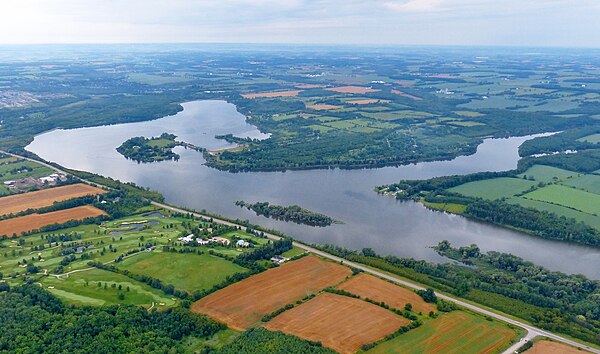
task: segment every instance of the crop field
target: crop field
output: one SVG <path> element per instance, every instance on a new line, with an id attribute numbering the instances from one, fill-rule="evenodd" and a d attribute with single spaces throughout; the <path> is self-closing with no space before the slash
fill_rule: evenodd
<path id="1" fill-rule="evenodd" d="M 586 353 L 586 352 L 562 343 L 555 342 L 547 340 L 542 340 L 535 343 L 532 348 L 526 351 L 527 354 L 577 354 Z"/>
<path id="2" fill-rule="evenodd" d="M 596 143 L 594 144 L 600 143 L 600 134 L 593 134 L 579 139 L 577 140 L 591 143 Z"/>
<path id="3" fill-rule="evenodd" d="M 32 177 L 36 178 L 46 176 L 55 172 L 49 168 L 33 162 L 13 159 L 10 159 L 6 161 L 6 163 L 0 165 L 0 182 L 19 179 L 27 177 Z"/>
<path id="4" fill-rule="evenodd" d="M 353 353 L 360 349 L 363 345 L 371 343 L 383 338 L 388 335 L 393 333 L 401 327 L 408 324 L 408 320 L 378 306 L 359 299 L 328 293 L 324 293 L 301 305 L 287 311 L 276 317 L 264 326 L 268 329 L 294 335 L 304 339 L 321 342 L 324 346 L 329 347 L 341 353 Z"/>
<path id="5" fill-rule="evenodd" d="M 379 103 L 387 103 L 391 102 L 390 100 L 374 99 L 360 99 L 356 100 L 349 100 L 345 102 L 351 104 L 356 105 L 365 105 Z"/>
<path id="6" fill-rule="evenodd" d="M 289 90 L 291 91 L 287 91 L 267 92 L 259 93 L 243 94 L 242 97 L 249 99 L 262 98 L 266 98 L 287 97 L 293 97 L 298 95 L 303 90 Z"/>
<path id="7" fill-rule="evenodd" d="M 543 210 L 554 213 L 560 216 L 564 216 L 568 218 L 573 218 L 597 229 L 600 230 L 600 216 L 593 215 L 579 211 L 563 206 L 530 199 L 526 199 L 522 197 L 513 197 L 506 200 L 510 203 L 518 204 L 524 207 L 533 208 L 539 210 Z"/>
<path id="8" fill-rule="evenodd" d="M 554 167 L 542 165 L 534 165 L 522 174 L 518 175 L 518 177 L 523 177 L 532 178 L 537 181 L 548 183 L 553 181 L 567 179 L 578 175 L 578 173 Z"/>
<path id="9" fill-rule="evenodd" d="M 560 183 L 567 186 L 577 187 L 576 188 L 585 190 L 592 193 L 600 194 L 600 176 L 596 175 L 589 175 L 585 174 L 587 175 L 582 175 Z"/>
<path id="10" fill-rule="evenodd" d="M 342 87 L 327 88 L 326 90 L 340 93 L 355 94 L 362 94 L 378 92 L 381 90 L 358 86 L 340 86 Z"/>
<path id="11" fill-rule="evenodd" d="M 92 206 L 87 205 L 74 208 L 68 209 L 42 214 L 32 214 L 16 218 L 4 220 L 0 221 L 0 235 L 6 235 L 10 237 L 15 234 L 18 236 L 23 232 L 39 229 L 40 227 L 57 223 L 60 224 L 72 220 L 82 220 L 86 218 L 95 217 L 103 215 L 107 215 L 105 212 Z"/>
<path id="12" fill-rule="evenodd" d="M 176 288 L 185 290 L 191 293 L 198 290 L 206 290 L 224 281 L 226 277 L 236 273 L 246 272 L 246 269 L 220 257 L 207 254 L 198 255 L 196 254 L 183 254 L 168 252 L 151 252 L 128 258 L 118 264 L 119 268 L 126 269 L 135 274 L 141 274 L 151 276 L 172 285 Z"/>
<path id="13" fill-rule="evenodd" d="M 600 215 L 600 195 L 560 185 L 549 185 L 547 186 L 524 195 L 525 198 L 561 205 L 585 212 L 586 213 Z"/>
<path id="14" fill-rule="evenodd" d="M 67 277 L 63 275 L 59 280 L 55 277 L 45 277 L 42 282 L 45 288 L 53 294 L 65 302 L 80 305 L 90 305 L 95 306 L 109 304 L 127 304 L 140 305 L 147 308 L 151 307 L 153 302 L 157 307 L 166 306 L 173 306 L 176 302 L 166 295 L 161 291 L 122 275 L 99 269 L 93 269 L 91 270 L 72 274 Z M 118 298 L 119 294 L 123 294 L 121 299 Z"/>
<path id="15" fill-rule="evenodd" d="M 306 108 L 319 111 L 326 110 L 333 110 L 342 108 L 342 106 L 333 105 L 327 104 L 316 104 L 312 105 L 307 105 Z"/>
<path id="16" fill-rule="evenodd" d="M 364 113 L 362 114 L 370 118 L 389 121 L 390 120 L 413 119 L 422 119 L 429 118 L 437 116 L 427 112 L 420 111 L 404 110 L 399 111 L 385 112 Z"/>
<path id="17" fill-rule="evenodd" d="M 352 273 L 350 269 L 335 263 L 324 261 L 312 256 L 307 256 L 300 259 L 256 275 L 211 294 L 193 304 L 191 308 L 194 312 L 206 314 L 225 323 L 232 328 L 242 330 L 257 324 L 263 316 L 330 286 L 336 285 Z"/>
<path id="18" fill-rule="evenodd" d="M 395 90 L 391 90 L 391 93 L 396 94 L 402 97 L 408 98 L 417 101 L 419 101 L 424 100 L 420 97 L 418 97 L 404 92 L 399 90 L 393 89 Z"/>
<path id="19" fill-rule="evenodd" d="M 20 194 L 0 198 L 0 215 L 13 214 L 30 209 L 38 209 L 44 207 L 50 206 L 54 203 L 85 196 L 107 193 L 104 190 L 81 183 L 52 188 Z"/>
<path id="20" fill-rule="evenodd" d="M 394 308 L 399 309 L 403 309 L 408 302 L 412 305 L 413 311 L 427 314 L 431 311 L 436 311 L 436 306 L 426 302 L 415 292 L 393 284 L 371 275 L 365 274 L 359 274 L 338 285 L 337 289 L 345 290 L 362 298 L 369 298 L 378 302 L 384 302 Z"/>
<path id="21" fill-rule="evenodd" d="M 503 177 L 466 183 L 449 189 L 448 190 L 452 192 L 459 193 L 466 196 L 475 197 L 492 200 L 504 197 L 509 197 L 526 191 L 538 183 L 524 179 Z"/>
<path id="22" fill-rule="evenodd" d="M 387 353 L 418 354 L 428 353 L 463 354 L 473 354 L 494 353 L 508 344 L 516 337 L 517 333 L 503 324 L 485 320 L 484 318 L 460 311 L 455 311 L 442 315 L 436 319 L 428 321 L 420 327 L 410 331 L 383 343 L 368 352 L 372 354 Z"/>

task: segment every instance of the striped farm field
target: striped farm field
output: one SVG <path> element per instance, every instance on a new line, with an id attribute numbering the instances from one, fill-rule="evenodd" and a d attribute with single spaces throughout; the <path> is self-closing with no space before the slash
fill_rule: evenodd
<path id="1" fill-rule="evenodd" d="M 408 320 L 378 306 L 359 299 L 328 293 L 324 293 L 303 304 L 281 314 L 266 324 L 265 328 L 274 331 L 279 331 L 297 336 L 304 339 L 320 342 L 325 346 L 344 354 L 357 352 L 363 345 L 372 343 L 393 333 L 401 327 L 410 324 Z"/>
<path id="2" fill-rule="evenodd" d="M 291 90 L 289 91 L 283 91 L 269 92 L 257 93 L 243 94 L 242 97 L 249 99 L 262 98 L 266 98 L 287 97 L 293 97 L 298 95 L 303 90 Z"/>
<path id="3" fill-rule="evenodd" d="M 54 203 L 90 195 L 94 195 L 106 193 L 104 190 L 85 184 L 74 184 L 40 190 L 26 193 L 13 195 L 0 198 L 0 215 L 5 215 L 18 213 L 30 209 L 37 209 L 50 206 Z"/>
<path id="4" fill-rule="evenodd" d="M 10 237 L 14 234 L 19 235 L 23 232 L 26 232 L 38 229 L 41 227 L 54 224 L 61 224 L 71 220 L 82 220 L 87 218 L 96 217 L 103 215 L 107 215 L 103 210 L 87 205 L 53 212 L 41 214 L 32 214 L 20 217 L 0 221 L 0 235 L 6 235 Z"/>
<path id="5" fill-rule="evenodd" d="M 243 330 L 260 323 L 261 318 L 291 303 L 298 301 L 327 287 L 336 285 L 352 274 L 350 269 L 336 263 L 325 261 L 313 256 L 307 256 L 298 260 L 290 262 L 231 285 L 207 296 L 192 304 L 191 308 L 193 312 L 205 314 L 227 324 L 231 328 L 238 330 Z"/>
<path id="6" fill-rule="evenodd" d="M 436 319 L 428 321 L 420 327 L 412 330 L 377 346 L 368 352 L 372 354 L 387 353 L 418 354 L 432 354 L 436 353 L 455 354 L 475 354 L 494 353 L 506 346 L 516 337 L 517 333 L 503 324 L 487 320 L 481 317 L 461 311 L 456 311 L 442 315 Z"/>
<path id="7" fill-rule="evenodd" d="M 590 214 L 600 215 L 600 195 L 560 185 L 553 184 L 536 190 L 523 196 L 526 198 L 560 205 L 561 205 Z"/>
<path id="8" fill-rule="evenodd" d="M 343 290 L 359 296 L 364 299 L 367 298 L 380 302 L 384 302 L 393 308 L 399 309 L 403 309 L 408 302 L 412 305 L 413 311 L 427 313 L 431 311 L 436 311 L 436 306 L 426 302 L 417 294 L 413 291 L 403 288 L 371 275 L 363 273 L 349 279 L 338 286 L 337 289 Z"/>

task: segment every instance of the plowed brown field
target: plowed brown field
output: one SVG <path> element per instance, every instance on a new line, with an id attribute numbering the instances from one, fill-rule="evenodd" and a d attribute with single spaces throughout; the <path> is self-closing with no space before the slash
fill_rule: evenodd
<path id="1" fill-rule="evenodd" d="M 360 274 L 340 284 L 337 288 L 359 296 L 362 298 L 368 298 L 380 302 L 384 302 L 394 308 L 399 309 L 403 309 L 407 303 L 411 304 L 414 312 L 422 312 L 427 315 L 430 311 L 436 311 L 435 305 L 425 302 L 419 295 L 412 291 L 393 284 L 368 274 Z"/>
<path id="2" fill-rule="evenodd" d="M 301 305 L 283 313 L 265 325 L 266 329 L 288 333 L 309 340 L 322 342 L 324 346 L 329 347 L 341 353 L 354 353 L 364 345 L 377 341 L 394 332 L 403 326 L 409 324 L 408 320 L 378 306 L 359 299 L 328 293 L 324 293 Z"/>
<path id="3" fill-rule="evenodd" d="M 37 191 L 14 195 L 0 198 L 0 215 L 12 214 L 31 209 L 38 209 L 44 207 L 51 206 L 53 203 L 86 196 L 107 193 L 103 190 L 86 184 L 75 184 L 45 189 Z"/>
<path id="4" fill-rule="evenodd" d="M 325 288 L 337 284 L 351 274 L 351 270 L 346 267 L 311 256 L 307 256 L 300 259 L 269 270 L 229 286 L 195 302 L 191 307 L 192 311 L 205 314 L 225 323 L 234 329 L 243 330 L 258 323 L 263 316 Z"/>
<path id="5" fill-rule="evenodd" d="M 346 102 L 350 104 L 360 105 L 364 105 L 376 103 L 387 103 L 391 102 L 390 100 L 378 99 L 361 99 L 357 100 L 350 100 Z"/>
<path id="6" fill-rule="evenodd" d="M 361 94 L 377 92 L 381 91 L 380 90 L 359 86 L 340 86 L 342 87 L 327 88 L 326 90 L 332 91 L 340 93 Z"/>
<path id="7" fill-rule="evenodd" d="M 532 348 L 526 351 L 527 354 L 578 354 L 589 353 L 586 351 L 580 350 L 565 344 L 544 340 L 542 340 L 535 343 Z"/>
<path id="8" fill-rule="evenodd" d="M 412 95 L 411 95 L 399 90 L 395 90 L 395 89 L 391 91 L 391 92 L 400 96 L 412 99 L 417 101 L 421 101 L 422 99 L 422 98 Z"/>
<path id="9" fill-rule="evenodd" d="M 265 98 L 286 97 L 290 97 L 297 96 L 303 90 L 292 90 L 290 91 L 266 92 L 261 93 L 243 94 L 242 97 L 250 99 L 261 98 Z"/>
<path id="10" fill-rule="evenodd" d="M 82 220 L 89 217 L 96 217 L 102 215 L 107 215 L 105 212 L 92 206 L 87 205 L 43 214 L 32 214 L 20 217 L 0 221 L 0 235 L 6 235 L 10 237 L 14 234 L 20 235 L 21 232 L 34 230 L 47 225 L 51 225 L 56 223 L 60 224 L 72 220 Z"/>

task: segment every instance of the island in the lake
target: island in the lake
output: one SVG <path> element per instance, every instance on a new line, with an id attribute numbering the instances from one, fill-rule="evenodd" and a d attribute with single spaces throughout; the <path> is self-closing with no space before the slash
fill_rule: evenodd
<path id="1" fill-rule="evenodd" d="M 116 150 L 121 154 L 127 158 L 139 162 L 148 163 L 169 160 L 177 161 L 180 157 L 177 153 L 173 152 L 173 148 L 177 146 L 182 146 L 186 148 L 191 148 L 198 151 L 204 150 L 188 143 L 175 140 L 177 136 L 173 134 L 163 133 L 158 137 L 147 138 L 143 137 L 134 137 L 129 139 L 119 146 Z"/>
<path id="2" fill-rule="evenodd" d="M 248 203 L 243 201 L 237 201 L 235 204 L 241 207 L 245 207 L 250 210 L 254 211 L 258 215 L 260 215 L 278 220 L 286 221 L 312 226 L 319 226 L 321 227 L 328 226 L 334 223 L 340 224 L 342 222 L 335 220 L 329 216 L 305 209 L 297 205 L 285 206 L 274 205 L 267 202 Z"/>

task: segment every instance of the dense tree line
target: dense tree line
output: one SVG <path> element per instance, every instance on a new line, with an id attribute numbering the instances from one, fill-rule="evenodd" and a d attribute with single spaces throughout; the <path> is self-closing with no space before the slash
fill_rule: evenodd
<path id="1" fill-rule="evenodd" d="M 600 149 L 595 149 L 591 150 L 586 150 L 571 154 L 561 154 L 536 157 L 527 157 L 520 160 L 518 164 L 519 166 L 519 170 L 525 170 L 534 165 L 546 165 L 577 172 L 584 173 L 591 173 L 600 169 Z"/>
<path id="2" fill-rule="evenodd" d="M 558 152 L 564 152 L 568 150 L 577 151 L 593 149 L 598 149 L 598 144 L 578 140 L 581 138 L 600 132 L 600 126 L 596 125 L 592 125 L 584 128 L 571 129 L 560 133 L 545 137 L 541 137 L 525 141 L 519 148 L 519 155 L 523 157 L 538 154 L 550 154 Z"/>
<path id="3" fill-rule="evenodd" d="M 37 285 L 31 284 L 11 289 L 7 292 L 0 293 L 0 317 L 2 321 L 0 328 L 0 352 L 43 353 L 130 353 L 134 352 L 157 353 L 183 353 L 182 341 L 186 336 L 207 337 L 226 327 L 206 317 L 194 314 L 182 308 L 176 308 L 163 311 L 149 311 L 140 307 L 127 305 L 104 307 L 73 307 L 65 305 Z"/>
<path id="4" fill-rule="evenodd" d="M 323 347 L 321 343 L 309 342 L 293 336 L 284 334 L 280 332 L 272 332 L 262 328 L 254 328 L 246 331 L 232 343 L 225 346 L 219 350 L 214 351 L 215 354 L 262 354 L 267 352 L 274 354 L 333 354 L 337 352 L 330 349 Z"/>
<path id="5" fill-rule="evenodd" d="M 235 204 L 241 207 L 245 207 L 250 210 L 253 210 L 256 214 L 272 218 L 277 220 L 290 221 L 295 223 L 313 226 L 328 226 L 335 222 L 335 220 L 326 215 L 311 211 L 303 208 L 297 205 L 289 206 L 284 206 L 274 205 L 267 202 L 247 203 L 243 201 L 237 201 Z"/>
<path id="6" fill-rule="evenodd" d="M 600 345 L 600 282 L 591 280 L 582 275 L 569 275 L 548 270 L 513 255 L 495 252 L 484 254 L 473 251 L 477 246 L 453 249 L 447 241 L 437 246 L 441 253 L 471 265 L 467 267 L 454 263 L 436 264 L 421 260 L 391 256 L 381 256 L 369 251 L 365 253 L 330 245 L 315 245 L 317 248 L 349 260 L 371 266 L 418 282 L 433 288 L 453 294 L 525 319 L 542 328 L 565 334 Z"/>

